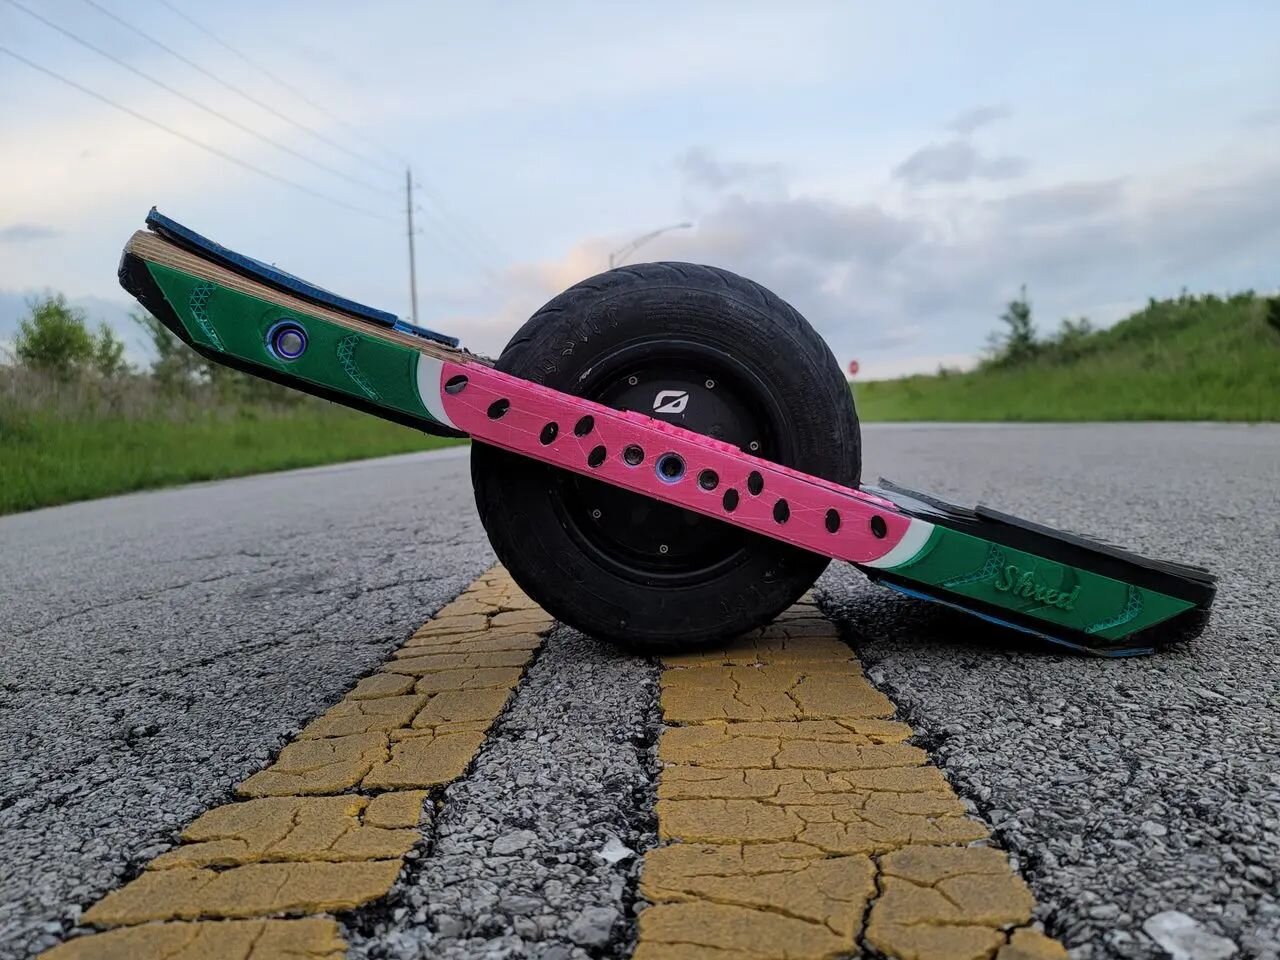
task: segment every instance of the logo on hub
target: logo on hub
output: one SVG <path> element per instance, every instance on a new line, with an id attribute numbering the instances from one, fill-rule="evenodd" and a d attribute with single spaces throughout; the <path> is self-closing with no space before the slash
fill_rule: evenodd
<path id="1" fill-rule="evenodd" d="M 660 413 L 678 414 L 684 412 L 688 404 L 689 396 L 688 392 L 675 390 L 663 390 L 658 392 L 653 401 L 653 412 Z"/>

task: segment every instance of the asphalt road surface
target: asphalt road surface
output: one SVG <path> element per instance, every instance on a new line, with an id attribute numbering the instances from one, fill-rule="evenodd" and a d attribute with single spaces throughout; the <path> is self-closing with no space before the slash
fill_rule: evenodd
<path id="1" fill-rule="evenodd" d="M 1268 426 L 1140 425 L 867 428 L 864 476 L 887 477 L 964 501 L 976 500 L 1158 555 L 1209 565 L 1223 578 L 1212 624 L 1200 641 L 1147 658 L 1109 662 L 1064 655 L 871 586 L 849 568 L 831 569 L 819 595 L 928 751 L 1017 862 L 1039 901 L 1037 917 L 1079 957 L 1162 956 L 1141 925 L 1162 910 L 1182 910 L 1249 957 L 1279 957 L 1280 714 L 1280 429 Z M 230 799 L 232 785 L 264 766 L 281 746 L 493 562 L 471 502 L 465 449 L 127 496 L 0 519 L 0 958 L 25 958 L 58 941 L 86 907 L 172 843 L 176 830 L 206 809 Z M 384 904 L 343 920 L 353 956 L 516 956 L 533 913 L 547 926 L 530 956 L 553 957 L 625 955 L 636 859 L 601 860 L 601 848 L 641 851 L 653 842 L 653 742 L 657 729 L 655 665 L 558 628 L 466 778 L 448 789 L 431 848 Z M 477 838 L 498 836 L 524 855 L 545 903 L 509 889 L 511 854 L 495 864 Z"/>

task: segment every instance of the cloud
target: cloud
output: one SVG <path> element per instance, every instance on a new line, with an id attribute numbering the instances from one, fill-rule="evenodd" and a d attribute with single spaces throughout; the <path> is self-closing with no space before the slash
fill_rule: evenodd
<path id="1" fill-rule="evenodd" d="M 1111 179 L 1103 181 L 1071 182 L 1012 195 L 991 203 L 1010 224 L 1032 225 L 1038 223 L 1058 223 L 1077 220 L 1110 212 L 1124 200 L 1124 180 Z"/>
<path id="2" fill-rule="evenodd" d="M 702 214 L 694 230 L 668 233 L 644 248 L 645 258 L 715 264 L 754 279 L 791 302 L 826 339 L 843 366 L 853 356 L 877 376 L 936 369 L 940 356 L 959 361 L 980 346 L 1004 304 L 1024 281 L 1028 285 L 1041 327 L 1053 327 L 1061 316 L 1086 314 L 1103 323 L 1119 318 L 1117 305 L 1175 293 L 1181 286 L 1212 290 L 1222 273 L 1251 263 L 1258 278 L 1280 254 L 1280 171 L 1267 166 L 1220 171 L 1212 180 L 1201 169 L 1150 176 L 1139 182 L 1126 179 L 1063 182 L 987 200 L 952 193 L 940 198 L 904 197 L 895 206 L 810 195 L 784 183 L 782 195 L 763 197 L 724 193 Z M 601 270 L 608 251 L 631 230 L 581 241 L 558 259 L 523 264 L 510 273 L 515 296 L 483 320 L 451 321 L 479 350 L 494 348 L 543 302 L 564 288 Z M 495 343 L 474 344 L 476 330 Z"/>
<path id="3" fill-rule="evenodd" d="M 705 149 L 695 147 L 688 150 L 676 159 L 676 169 L 688 186 L 715 192 L 721 192 L 735 187 L 762 188 L 771 191 L 779 190 L 785 182 L 785 167 L 778 163 L 758 163 L 719 160 Z"/>
<path id="4" fill-rule="evenodd" d="M 892 215 L 874 204 L 850 204 L 822 198 L 794 196 L 776 200 L 756 200 L 733 197 L 701 220 L 699 238 L 689 241 L 731 257 L 754 260 L 796 258 L 827 265 L 857 263 L 872 267 L 882 266 L 918 237 L 917 225 Z"/>
<path id="5" fill-rule="evenodd" d="M 893 169 L 893 177 L 915 187 L 933 183 L 960 184 L 979 179 L 997 181 L 1017 178 L 1025 174 L 1029 166 L 1025 158 L 1013 156 L 985 156 L 971 143 L 971 135 L 982 127 L 1012 114 L 1010 108 L 1003 105 L 985 105 L 972 108 L 958 115 L 946 127 L 957 135 L 949 140 L 924 146 L 915 151 Z"/>
<path id="6" fill-rule="evenodd" d="M 1280 124 L 1280 106 L 1276 106 L 1251 112 L 1242 117 L 1242 124 L 1249 127 L 1268 127 Z"/>
<path id="7" fill-rule="evenodd" d="M 932 144 L 917 150 L 894 168 L 893 176 L 913 186 L 921 186 L 931 183 L 960 184 L 974 179 L 1003 180 L 1019 177 L 1026 172 L 1029 163 L 1023 158 L 1011 156 L 985 157 L 967 140 L 955 139 L 941 144 Z"/>
<path id="8" fill-rule="evenodd" d="M 11 243 L 15 244 L 26 243 L 55 238 L 61 235 L 61 231 L 50 227 L 28 222 L 19 222 L 0 228 L 0 244 Z"/>
<path id="9" fill-rule="evenodd" d="M 1007 105 L 985 105 L 972 108 L 959 114 L 946 127 L 962 137 L 967 137 L 978 129 L 995 121 L 1009 117 L 1013 113 Z"/>

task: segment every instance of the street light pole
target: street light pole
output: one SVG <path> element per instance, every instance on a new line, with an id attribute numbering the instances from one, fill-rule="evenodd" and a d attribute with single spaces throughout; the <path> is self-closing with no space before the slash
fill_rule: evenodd
<path id="1" fill-rule="evenodd" d="M 628 257 L 648 242 L 665 233 L 680 229 L 688 229 L 693 227 L 692 222 L 682 222 L 662 227 L 637 237 L 624 246 L 610 253 L 608 260 L 610 270 L 619 265 Z"/>
<path id="2" fill-rule="evenodd" d="M 406 206 L 410 288 L 411 292 L 411 323 L 418 324 L 418 304 L 416 275 L 415 232 L 413 220 L 413 187 L 411 169 L 406 166 Z"/>

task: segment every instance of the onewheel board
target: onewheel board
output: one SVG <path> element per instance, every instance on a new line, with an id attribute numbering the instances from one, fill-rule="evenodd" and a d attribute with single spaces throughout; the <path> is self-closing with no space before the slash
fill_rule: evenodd
<path id="1" fill-rule="evenodd" d="M 1163 642 L 1199 634 L 1214 596 L 1214 578 L 1202 568 L 1144 558 L 1096 540 L 1050 529 L 981 506 L 970 510 L 890 483 L 861 487 L 859 425 L 847 382 L 823 341 L 790 305 L 756 283 L 718 268 L 682 263 L 631 264 L 585 280 L 548 302 L 518 331 L 496 362 L 459 349 L 456 339 L 345 298 L 215 243 L 154 211 L 124 251 L 119 273 L 123 286 L 192 348 L 213 361 L 428 433 L 473 437 L 472 474 L 477 506 L 495 551 L 520 586 L 552 615 L 584 631 L 637 648 L 670 649 L 731 638 L 771 620 L 807 590 L 832 558 L 853 563 L 878 583 L 1074 649 L 1111 656 L 1150 652 Z"/>

